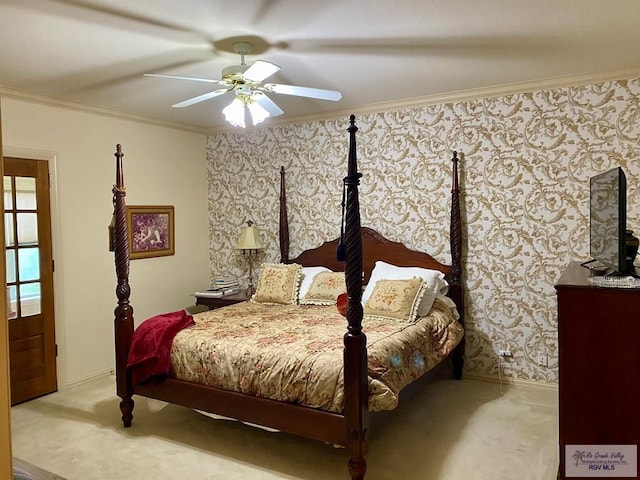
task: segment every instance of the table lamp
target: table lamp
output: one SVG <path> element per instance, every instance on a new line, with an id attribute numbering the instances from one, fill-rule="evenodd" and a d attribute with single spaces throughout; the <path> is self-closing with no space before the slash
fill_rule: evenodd
<path id="1" fill-rule="evenodd" d="M 252 221 L 248 221 L 240 236 L 236 249 L 241 251 L 243 255 L 247 260 L 249 265 L 249 272 L 247 293 L 249 297 L 255 293 L 255 289 L 253 283 L 253 263 L 259 252 L 259 251 L 264 249 L 260 240 L 258 229 Z"/>

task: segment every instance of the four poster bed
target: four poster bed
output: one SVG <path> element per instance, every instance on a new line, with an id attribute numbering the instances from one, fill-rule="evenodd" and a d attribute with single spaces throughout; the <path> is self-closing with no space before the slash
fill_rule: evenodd
<path id="1" fill-rule="evenodd" d="M 115 310 L 116 380 L 124 427 L 132 426 L 133 394 L 148 397 L 346 447 L 349 456 L 348 469 L 352 479 L 363 479 L 365 474 L 370 412 L 394 409 L 401 389 L 415 380 L 429 377 L 447 360 L 453 360 L 455 378 L 461 379 L 464 353 L 463 322 L 464 313 L 461 256 L 462 240 L 458 190 L 457 153 L 452 158 L 451 251 L 452 265 L 444 265 L 425 253 L 414 251 L 360 225 L 355 133 L 357 128 L 352 114 L 349 129 L 348 173 L 344 180 L 346 191 L 344 236 L 289 259 L 289 238 L 284 171 L 281 167 L 280 220 L 280 263 L 264 267 L 262 275 L 270 268 L 296 271 L 296 280 L 321 265 L 330 276 L 342 271 L 346 292 L 335 301 L 303 303 L 302 294 L 283 305 L 259 300 L 261 282 L 253 300 L 188 317 L 189 326 L 176 333 L 171 346 L 171 370 L 168 374 L 139 378 L 131 367 L 134 337 L 149 320 L 142 323 L 134 333 L 133 310 L 129 302 L 129 260 L 122 161 L 123 154 L 118 144 L 116 154 L 116 184 L 113 189 L 115 223 L 114 240 L 118 304 Z M 371 314 L 370 303 L 362 301 L 363 294 L 372 299 L 378 294 L 362 287 L 368 283 L 380 283 L 383 267 L 425 271 L 433 278 L 444 278 L 448 287 L 447 296 L 433 293 L 427 312 L 416 313 L 416 306 L 428 297 L 426 280 L 405 279 L 385 286 L 394 288 L 401 282 L 412 282 L 421 293 L 412 304 L 413 318 L 397 320 Z M 231 344 L 244 345 L 244 350 L 235 358 L 225 356 Z M 412 351 L 407 358 L 408 343 L 393 346 L 399 337 L 418 334 L 408 340 Z M 267 342 L 277 349 L 275 360 L 261 349 Z M 346 257 L 344 262 L 336 260 L 339 244 Z M 221 357 L 221 362 L 214 369 L 207 360 Z M 205 352 L 203 336 L 215 343 Z M 297 355 L 299 364 L 285 363 Z M 244 378 L 229 365 L 246 372 Z M 309 326 L 320 330 L 300 330 Z M 405 370 L 395 370 L 399 363 Z M 293 373 L 303 371 L 301 378 Z M 255 340 L 251 332 L 259 333 Z"/>

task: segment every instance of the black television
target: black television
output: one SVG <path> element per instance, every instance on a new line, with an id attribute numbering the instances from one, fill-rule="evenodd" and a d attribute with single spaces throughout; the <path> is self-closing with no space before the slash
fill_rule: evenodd
<path id="1" fill-rule="evenodd" d="M 590 254 L 592 261 L 587 263 L 597 262 L 598 268 L 612 275 L 626 275 L 633 272 L 632 262 L 627 260 L 626 253 L 626 200 L 627 186 L 625 174 L 621 167 L 617 167 L 590 178 Z"/>

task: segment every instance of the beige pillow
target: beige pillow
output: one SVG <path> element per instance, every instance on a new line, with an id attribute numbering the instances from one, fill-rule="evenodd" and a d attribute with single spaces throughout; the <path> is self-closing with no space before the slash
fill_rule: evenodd
<path id="1" fill-rule="evenodd" d="M 292 304 L 296 303 L 302 274 L 302 267 L 298 264 L 276 264 L 264 263 L 261 267 L 261 273 L 255 294 L 252 298 L 252 301 L 263 303 L 280 304 Z"/>
<path id="2" fill-rule="evenodd" d="M 364 305 L 364 316 L 371 318 L 379 318 L 397 320 L 414 321 L 417 315 L 420 302 L 425 291 L 425 284 L 421 278 L 417 277 L 411 279 L 389 280 L 383 279 L 376 282 L 371 294 Z"/>
<path id="3" fill-rule="evenodd" d="M 339 294 L 346 292 L 345 273 L 341 272 L 323 271 L 315 275 L 311 284 L 305 296 L 300 300 L 300 304 L 307 305 L 335 305 Z"/>
<path id="4" fill-rule="evenodd" d="M 380 261 L 376 261 L 369 282 L 364 291 L 362 297 L 362 301 L 363 307 L 372 291 L 377 281 L 382 279 L 391 280 L 410 279 L 414 277 L 421 277 L 426 284 L 426 289 L 418 309 L 418 316 L 425 316 L 430 310 L 432 306 L 436 295 L 441 294 L 446 295 L 448 290 L 448 284 L 443 273 L 439 271 L 417 267 L 400 267 Z"/>

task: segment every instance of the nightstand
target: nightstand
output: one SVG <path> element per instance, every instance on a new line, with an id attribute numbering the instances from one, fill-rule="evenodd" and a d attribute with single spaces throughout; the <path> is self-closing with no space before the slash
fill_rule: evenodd
<path id="1" fill-rule="evenodd" d="M 250 298 L 243 292 L 238 294 L 225 296 L 221 297 L 207 297 L 195 295 L 196 301 L 196 305 L 205 305 L 210 309 L 214 309 L 229 305 L 235 304 L 241 302 L 246 301 Z"/>

